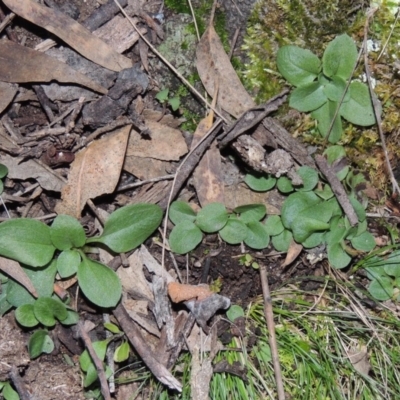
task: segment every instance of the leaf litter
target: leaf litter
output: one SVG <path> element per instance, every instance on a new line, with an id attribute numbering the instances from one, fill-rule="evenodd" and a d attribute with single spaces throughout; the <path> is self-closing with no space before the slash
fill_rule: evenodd
<path id="1" fill-rule="evenodd" d="M 180 164 L 183 178 L 175 183 L 174 193 L 187 201 L 195 196 L 189 185 L 195 186 L 198 201 L 202 206 L 215 202 L 221 202 L 232 208 L 245 204 L 265 202 L 269 213 L 279 214 L 282 198 L 261 197 L 242 184 L 243 176 L 238 170 L 231 169 L 233 178 L 228 182 L 229 162 L 223 159 L 212 133 L 214 115 L 211 111 L 198 125 L 191 143 L 178 127 L 181 120 L 152 108 L 150 91 L 157 88 L 139 68 L 134 72 L 132 59 L 120 54 L 134 46 L 139 47 L 142 65 L 151 77 L 143 41 L 138 43 L 139 34 L 126 19 L 118 16 L 93 33 L 81 24 L 60 11 L 29 0 L 3 0 L 4 4 L 18 16 L 55 34 L 54 44 L 65 46 L 65 51 L 57 46 L 45 54 L 9 39 L 0 42 L 0 83 L 5 92 L 0 109 L 2 124 L 11 142 L 0 147 L 0 162 L 9 167 L 7 192 L 17 188 L 27 188 L 33 182 L 41 187 L 41 206 L 35 208 L 36 199 L 27 197 L 27 205 L 12 199 L 7 202 L 13 217 L 26 216 L 52 220 L 54 211 L 75 216 L 89 229 L 94 219 L 101 222 L 102 207 L 111 212 L 120 199 L 116 194 L 121 187 L 129 187 L 133 179 L 140 188 L 127 193 L 124 201 L 132 203 L 144 198 L 157 202 L 165 209 L 171 188 L 162 181 L 163 189 L 150 179 L 173 173 Z M 212 371 L 212 360 L 221 346 L 216 340 L 216 324 L 211 328 L 210 322 L 218 311 L 227 309 L 235 296 L 214 293 L 199 279 L 188 284 L 180 282 L 178 267 L 166 269 L 164 260 L 157 260 L 156 244 L 150 243 L 127 256 L 108 254 L 108 264 L 117 269 L 123 288 L 123 300 L 114 312 L 115 317 L 145 364 L 162 384 L 181 392 L 183 384 L 169 370 L 175 363 L 185 343 L 180 327 L 189 326 L 185 334 L 192 339 L 192 369 L 198 372 L 191 376 L 193 398 L 207 398 Z M 252 167 L 255 145 L 240 135 L 254 128 L 258 111 L 263 115 L 256 122 L 264 121 L 253 135 L 259 140 L 263 133 L 270 142 L 259 144 L 259 161 L 265 158 L 265 147 L 277 148 L 277 144 L 300 165 L 310 163 L 306 150 L 275 122 L 265 125 L 265 117 L 280 106 L 285 97 L 285 93 L 259 109 L 241 83 L 211 22 L 202 37 L 196 49 L 196 65 L 203 85 L 214 101 L 212 106 L 233 116 L 238 121 L 224 124 L 225 132 L 232 133 L 223 145 L 234 143 L 235 152 Z M 66 127 L 60 136 L 49 134 L 49 138 L 28 139 L 38 130 L 33 118 L 21 126 L 8 124 L 4 114 L 20 94 L 32 98 L 34 105 L 53 110 L 58 119 L 46 112 L 47 124 Z M 82 147 L 71 164 L 48 168 L 38 161 L 51 145 L 60 153 Z M 160 28 L 147 13 L 134 12 L 136 24 L 140 24 L 140 33 L 160 38 Z M 36 287 L 15 267 L 11 273 L 9 260 L 1 259 L 0 270 L 24 285 L 34 295 Z M 210 357 L 200 361 L 200 339 L 203 334 L 210 343 Z M 283 265 L 294 264 L 302 249 L 292 244 Z M 47 100 L 35 89 L 27 95 L 25 87 L 35 83 L 49 83 L 55 80 L 58 84 L 43 85 Z M 78 98 L 82 98 L 83 112 L 78 106 L 69 118 L 62 113 Z M 124 117 L 128 119 L 122 127 L 113 128 L 113 123 Z M 172 303 L 184 302 L 184 309 L 177 313 Z M 98 135 L 91 141 L 86 141 L 95 128 Z M 239 287 L 238 291 L 246 292 L 249 298 L 250 288 Z M 73 398 L 83 398 L 80 390 L 74 393 Z M 57 394 L 62 398 L 67 398 L 67 392 Z M 193 176 L 193 182 L 185 186 L 187 180 Z M 41 398 L 53 398 L 43 392 Z M 188 162 L 179 164 L 186 155 Z M 363 373 L 367 368 L 355 367 Z M 73 92 L 77 88 L 86 92 Z"/>

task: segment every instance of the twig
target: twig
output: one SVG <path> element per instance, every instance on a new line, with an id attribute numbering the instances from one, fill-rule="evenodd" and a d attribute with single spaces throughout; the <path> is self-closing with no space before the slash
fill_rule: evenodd
<path id="1" fill-rule="evenodd" d="M 173 376 L 167 368 L 160 363 L 152 352 L 142 336 L 140 330 L 134 322 L 130 318 L 123 306 L 119 304 L 113 313 L 122 329 L 125 333 L 128 339 L 143 361 L 158 380 L 162 383 L 170 388 L 182 392 L 182 384 L 175 378 Z"/>
<path id="2" fill-rule="evenodd" d="M 116 191 L 119 192 L 131 189 L 137 187 L 145 185 L 149 183 L 158 182 L 164 180 L 169 180 L 174 178 L 174 175 L 164 175 L 166 176 L 162 176 L 150 179 L 132 183 L 122 186 L 117 188 Z"/>
<path id="3" fill-rule="evenodd" d="M 275 332 L 275 326 L 273 316 L 272 300 L 271 299 L 267 277 L 266 269 L 264 265 L 260 263 L 260 276 L 263 294 L 264 302 L 264 313 L 266 321 L 269 334 L 269 343 L 271 350 L 272 361 L 274 369 L 277 390 L 278 398 L 280 400 L 285 400 L 285 394 L 283 385 L 282 374 L 280 365 L 279 360 L 278 349 Z"/>
<path id="4" fill-rule="evenodd" d="M 9 377 L 13 384 L 20 398 L 20 400 L 32 400 L 32 396 L 29 393 L 25 386 L 25 385 L 20 376 L 18 370 L 16 366 L 12 366 L 12 367 L 9 373 Z"/>
<path id="5" fill-rule="evenodd" d="M 349 220 L 351 226 L 355 226 L 358 222 L 358 218 L 355 212 L 353 207 L 350 202 L 341 182 L 333 171 L 328 165 L 326 159 L 321 155 L 317 155 L 315 158 L 315 162 L 320 170 L 326 178 L 330 185 L 338 201 Z"/>
<path id="6" fill-rule="evenodd" d="M 367 41 L 367 37 L 369 21 L 377 10 L 378 9 L 371 9 L 367 14 L 367 19 L 365 23 L 364 32 L 364 40 L 363 45 L 364 49 L 364 53 L 365 73 L 366 75 L 375 115 L 378 130 L 385 159 L 385 161 L 392 185 L 392 192 L 400 194 L 400 188 L 396 179 L 393 172 L 390 162 L 388 152 L 384 135 L 382 127 L 382 122 L 380 112 L 380 108 L 378 100 L 374 91 L 372 87 L 371 79 L 371 75 L 368 63 Z"/>
<path id="7" fill-rule="evenodd" d="M 96 368 L 97 373 L 100 381 L 101 392 L 105 400 L 111 400 L 111 396 L 110 394 L 106 376 L 104 370 L 102 362 L 97 355 L 94 349 L 91 341 L 87 333 L 84 328 L 83 322 L 79 320 L 78 324 L 78 328 L 79 334 L 82 339 L 89 354 Z"/>

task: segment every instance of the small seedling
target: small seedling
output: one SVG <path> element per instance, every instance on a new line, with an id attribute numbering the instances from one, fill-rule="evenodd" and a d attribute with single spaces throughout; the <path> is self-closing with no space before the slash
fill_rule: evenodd
<path id="1" fill-rule="evenodd" d="M 180 106 L 180 98 L 176 96 L 172 97 L 169 97 L 169 89 L 164 89 L 162 90 L 155 95 L 156 99 L 164 106 L 162 107 L 166 108 L 168 104 L 174 112 L 178 110 Z"/>
<path id="2" fill-rule="evenodd" d="M 277 56 L 277 66 L 283 77 L 297 88 L 290 94 L 289 105 L 299 111 L 304 112 L 311 112 L 311 116 L 318 121 L 318 129 L 323 138 L 327 138 L 332 144 L 339 141 L 343 131 L 341 117 L 358 126 L 369 126 L 375 124 L 376 120 L 369 90 L 366 85 L 356 80 L 351 81 L 353 71 L 357 61 L 358 55 L 355 43 L 348 35 L 344 34 L 337 37 L 328 44 L 321 61 L 317 56 L 310 51 L 293 45 L 284 46 L 279 49 Z"/>
<path id="3" fill-rule="evenodd" d="M 98 236 L 87 238 L 84 229 L 76 219 L 67 215 L 58 215 L 50 226 L 33 219 L 11 219 L 0 224 L 0 255 L 18 261 L 35 288 L 38 295 L 37 299 L 19 283 L 10 279 L 6 283 L 6 291 L 0 294 L 0 311 L 3 313 L 12 307 L 16 308 L 16 319 L 23 327 L 32 328 L 39 325 L 48 329 L 54 327 L 57 321 L 63 324 L 76 324 L 79 315 L 52 293 L 57 272 L 62 278 L 77 277 L 79 287 L 89 301 L 100 308 L 114 308 L 120 300 L 122 291 L 121 283 L 116 273 L 105 265 L 88 257 L 86 253 L 92 252 L 91 246 L 103 245 L 116 253 L 128 252 L 141 244 L 159 227 L 163 212 L 159 206 L 151 204 L 136 204 L 123 207 L 112 213 L 106 222 L 102 233 Z M 41 329 L 31 336 L 28 347 L 32 358 L 36 357 L 42 352 L 51 352 L 53 343 L 46 329 Z"/>

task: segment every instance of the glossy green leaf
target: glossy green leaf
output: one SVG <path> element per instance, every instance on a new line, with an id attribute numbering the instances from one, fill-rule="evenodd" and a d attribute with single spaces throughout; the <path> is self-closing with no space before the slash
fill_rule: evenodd
<path id="1" fill-rule="evenodd" d="M 312 82 L 303 86 L 297 87 L 291 94 L 289 98 L 289 106 L 299 111 L 304 112 L 309 112 L 315 110 L 323 105 L 328 99 L 323 86 L 321 86 L 319 82 Z"/>
<path id="2" fill-rule="evenodd" d="M 123 343 L 118 346 L 115 350 L 114 355 L 114 361 L 117 362 L 122 362 L 126 361 L 129 357 L 130 348 L 128 342 L 124 341 L 123 342 Z"/>
<path id="3" fill-rule="evenodd" d="M 344 268 L 349 265 L 351 261 L 351 257 L 344 251 L 340 243 L 336 243 L 332 245 L 328 244 L 327 248 L 328 260 L 332 266 L 336 269 L 340 269 Z"/>
<path id="4" fill-rule="evenodd" d="M 312 192 L 297 192 L 288 196 L 284 203 L 282 207 L 281 214 L 281 219 L 283 224 L 285 228 L 290 229 L 294 220 L 302 211 L 313 207 L 322 201 L 320 198 Z"/>
<path id="5" fill-rule="evenodd" d="M 57 264 L 55 259 L 48 266 L 36 269 L 28 266 L 21 265 L 27 275 L 30 279 L 40 297 L 48 297 L 52 296 L 55 277 L 57 270 Z M 7 301 L 15 307 L 18 307 L 25 304 L 34 304 L 36 299 L 21 285 L 14 280 L 10 280 L 7 289 Z"/>
<path id="6" fill-rule="evenodd" d="M 104 327 L 109 331 L 115 334 L 117 334 L 121 333 L 121 332 L 118 326 L 112 323 L 103 323 Z"/>
<path id="7" fill-rule="evenodd" d="M 11 386 L 8 382 L 6 382 L 3 388 L 2 393 L 4 400 L 20 400 L 20 398 L 18 394 Z"/>
<path id="8" fill-rule="evenodd" d="M 98 306 L 106 308 L 111 307 L 115 307 L 118 303 L 121 297 L 122 290 L 121 283 L 116 273 L 108 267 L 91 259 L 84 257 L 78 268 L 77 278 L 78 278 L 80 288 L 87 298 L 93 303 Z"/>
<path id="9" fill-rule="evenodd" d="M 293 45 L 287 45 L 289 46 L 284 46 L 279 49 L 277 55 L 277 65 L 279 71 L 288 82 L 295 86 L 300 86 L 305 85 L 315 80 L 319 73 L 321 68 L 321 63 L 317 56 L 310 51 Z"/>
<path id="10" fill-rule="evenodd" d="M 388 300 L 392 297 L 394 292 L 393 287 L 393 281 L 391 278 L 387 277 L 380 277 L 380 278 L 372 280 L 369 286 L 368 287 L 368 292 L 376 299 L 380 301 L 384 301 Z"/>
<path id="11" fill-rule="evenodd" d="M 350 98 L 348 102 L 342 104 L 340 108 L 340 115 L 348 121 L 356 125 L 363 126 L 370 126 L 376 123 L 376 120 L 372 103 L 371 97 L 369 92 L 369 88 L 364 84 L 357 81 L 355 81 L 350 84 L 349 89 Z"/>
<path id="12" fill-rule="evenodd" d="M 305 217 L 300 213 L 294 220 L 291 227 L 294 239 L 297 243 L 301 243 L 307 239 L 311 234 L 317 231 L 323 231 L 329 229 L 329 224 L 320 220 L 314 219 L 309 217 Z"/>
<path id="13" fill-rule="evenodd" d="M 303 185 L 296 189 L 299 191 L 309 191 L 315 188 L 318 183 L 319 179 L 318 172 L 313 168 L 306 166 L 302 166 L 296 171 L 298 175 L 302 178 L 303 181 Z"/>
<path id="14" fill-rule="evenodd" d="M 263 224 L 257 221 L 254 221 L 247 223 L 248 232 L 246 237 L 243 242 L 248 246 L 254 249 L 263 249 L 267 247 L 269 243 L 270 238 Z"/>
<path id="15" fill-rule="evenodd" d="M 271 240 L 272 244 L 274 247 L 276 251 L 283 252 L 287 252 L 289 248 L 291 242 L 293 238 L 292 232 L 284 228 L 284 231 L 278 235 L 272 237 Z"/>
<path id="16" fill-rule="evenodd" d="M 96 354 L 101 361 L 104 361 L 108 344 L 109 344 L 109 340 L 104 340 L 100 341 L 96 341 L 92 343 L 93 348 Z M 93 364 L 92 360 L 87 350 L 84 350 L 82 354 L 80 355 L 79 360 L 80 365 L 81 369 L 85 372 L 87 372 L 90 365 L 94 365 Z"/>
<path id="17" fill-rule="evenodd" d="M 54 343 L 48 334 L 47 330 L 38 330 L 33 333 L 29 340 L 28 345 L 28 349 L 31 360 L 32 359 L 36 358 L 43 353 L 47 353 L 47 354 L 51 353 L 54 349 Z"/>
<path id="18" fill-rule="evenodd" d="M 15 311 L 15 317 L 19 324 L 25 327 L 30 328 L 35 326 L 39 324 L 39 322 L 35 316 L 34 312 L 34 308 L 32 304 L 26 304 L 19 306 Z"/>
<path id="19" fill-rule="evenodd" d="M 291 181 L 289 178 L 285 176 L 281 176 L 277 181 L 277 189 L 282 193 L 286 194 L 292 192 L 294 189 Z"/>
<path id="20" fill-rule="evenodd" d="M 8 169 L 5 165 L 0 163 L 0 179 L 3 179 L 8 173 Z"/>
<path id="21" fill-rule="evenodd" d="M 120 253 L 126 252 L 132 250 L 142 244 L 159 226 L 161 222 L 163 214 L 162 210 L 158 205 L 141 203 L 125 206 L 113 212 L 105 223 L 103 233 L 98 237 L 94 237 L 87 240 L 87 243 L 103 243 L 115 252 Z"/>
<path id="22" fill-rule="evenodd" d="M 79 252 L 75 250 L 65 250 L 60 253 L 57 259 L 57 268 L 59 275 L 63 278 L 67 278 L 75 274 L 76 274 L 79 265 L 81 261 L 81 257 Z"/>
<path id="23" fill-rule="evenodd" d="M 240 220 L 245 223 L 247 223 L 255 221 L 259 221 L 265 217 L 266 213 L 266 206 L 263 204 L 248 204 L 250 205 L 246 205 L 238 207 L 233 210 L 234 213 L 239 214 L 240 214 Z"/>
<path id="24" fill-rule="evenodd" d="M 56 323 L 56 318 L 60 321 L 64 320 L 68 315 L 66 307 L 62 302 L 56 300 L 49 297 L 39 297 L 35 302 L 33 306 L 35 316 L 39 322 L 43 325 L 47 327 L 53 327 Z"/>
<path id="25" fill-rule="evenodd" d="M 50 234 L 52 242 L 55 247 L 60 250 L 65 250 L 70 249 L 74 247 L 80 248 L 84 245 L 86 240 L 86 236 L 83 228 L 79 221 L 72 217 L 68 215 L 58 215 L 55 219 L 50 229 Z"/>
<path id="26" fill-rule="evenodd" d="M 366 252 L 372 251 L 375 247 L 376 246 L 374 237 L 371 233 L 366 231 L 350 240 L 353 247 L 358 250 Z"/>
<path id="27" fill-rule="evenodd" d="M 338 104 L 337 102 L 333 102 L 328 100 L 324 105 L 311 113 L 311 116 L 318 121 L 318 129 L 322 137 L 325 138 L 328 136 L 328 133 L 331 126 L 331 122 L 334 118 Z M 341 137 L 343 131 L 342 126 L 342 122 L 340 117 L 340 113 L 337 113 L 334 123 L 330 132 L 328 141 L 331 143 L 335 143 L 339 141 Z"/>
<path id="28" fill-rule="evenodd" d="M 324 74 L 329 77 L 337 76 L 347 81 L 350 78 L 356 63 L 358 55 L 357 49 L 354 41 L 346 34 L 338 36 L 332 41 L 328 45 L 323 55 L 322 61 Z"/>
<path id="29" fill-rule="evenodd" d="M 249 174 L 248 173 L 245 177 L 245 183 L 254 191 L 262 192 L 271 190 L 275 185 L 276 183 L 276 178 L 271 176 L 266 177 L 264 176 L 257 176 Z"/>
<path id="30" fill-rule="evenodd" d="M 196 218 L 196 213 L 190 206 L 187 202 L 181 201 L 176 201 L 171 204 L 171 205 L 169 209 L 169 217 L 172 222 L 176 225 L 184 221 L 189 221 L 194 222 Z"/>
<path id="31" fill-rule="evenodd" d="M 10 258 L 30 266 L 37 267 L 46 265 L 52 258 L 55 252 L 55 248 L 51 241 L 50 234 L 50 228 L 42 222 L 36 220 L 20 218 L 5 221 L 0 224 L 0 255 Z"/>
<path id="32" fill-rule="evenodd" d="M 229 321 L 234 322 L 235 320 L 236 319 L 240 317 L 244 317 L 245 315 L 244 311 L 242 307 L 238 305 L 231 305 L 227 311 L 226 310 L 227 319 L 228 317 Z"/>
<path id="33" fill-rule="evenodd" d="M 59 322 L 63 325 L 68 325 L 66 326 L 78 324 L 79 319 L 79 314 L 73 310 L 67 308 L 67 317 L 61 321 Z"/>
<path id="34" fill-rule="evenodd" d="M 283 232 L 284 228 L 283 223 L 282 225 L 281 217 L 278 215 L 272 215 L 267 218 L 267 219 L 265 223 L 265 229 L 269 235 L 274 236 L 279 234 Z"/>
<path id="35" fill-rule="evenodd" d="M 226 209 L 224 205 L 220 203 L 212 203 L 203 207 L 199 212 L 195 223 L 203 232 L 210 233 L 216 232 L 224 227 L 228 220 L 228 214 Z"/>
<path id="36" fill-rule="evenodd" d="M 226 242 L 233 245 L 243 242 L 246 238 L 248 234 L 248 229 L 246 225 L 241 221 L 235 218 L 230 218 L 227 222 L 225 226 L 219 231 L 221 238 Z"/>
<path id="37" fill-rule="evenodd" d="M 175 226 L 172 230 L 169 237 L 169 244 L 173 252 L 179 254 L 185 254 L 191 251 L 196 248 L 198 244 L 202 241 L 202 233 L 199 227 L 196 226 L 193 222 L 189 221 L 182 221 Z"/>

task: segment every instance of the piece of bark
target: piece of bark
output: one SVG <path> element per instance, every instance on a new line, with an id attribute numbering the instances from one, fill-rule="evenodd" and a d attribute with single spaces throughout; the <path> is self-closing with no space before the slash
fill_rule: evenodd
<path id="1" fill-rule="evenodd" d="M 343 210 L 348 218 L 351 226 L 354 226 L 358 224 L 358 218 L 352 205 L 351 204 L 342 184 L 334 172 L 329 166 L 326 159 L 322 155 L 318 155 L 314 158 L 320 170 L 326 178 L 331 187 L 331 188 Z"/>
<path id="2" fill-rule="evenodd" d="M 88 30 L 93 31 L 108 21 L 116 14 L 120 11 L 117 5 L 114 0 L 108 0 L 108 2 L 104 4 L 96 10 L 87 18 L 83 21 L 82 25 L 88 29 Z M 119 4 L 123 7 L 127 6 L 128 0 L 118 0 Z"/>

